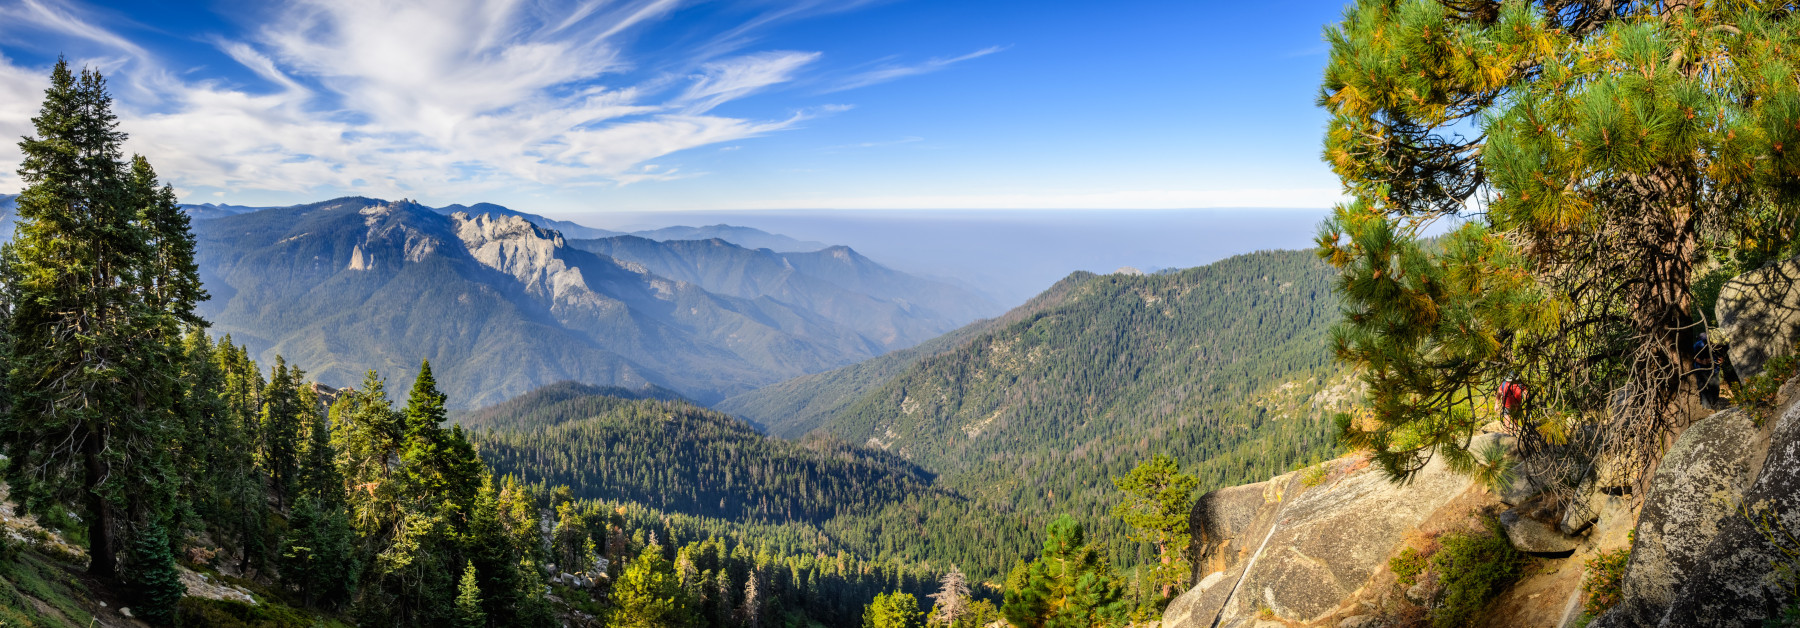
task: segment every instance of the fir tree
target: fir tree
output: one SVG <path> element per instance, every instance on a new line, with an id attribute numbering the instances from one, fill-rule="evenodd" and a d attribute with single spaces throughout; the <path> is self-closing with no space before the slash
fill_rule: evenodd
<path id="1" fill-rule="evenodd" d="M 134 174 L 123 162 L 117 124 L 103 77 L 87 69 L 76 75 L 59 58 L 31 136 L 19 143 L 24 156 L 18 171 L 26 185 L 18 200 L 16 238 L 0 250 L 0 299 L 11 308 L 3 337 L 8 412 L 0 420 L 0 443 L 9 459 L 4 478 L 13 496 L 28 511 L 42 513 L 67 504 L 80 504 L 88 527 L 90 573 L 104 578 L 115 574 L 122 521 L 142 517 L 161 519 L 178 507 L 170 447 L 180 441 L 181 325 L 196 322 L 191 309 L 201 293 L 176 289 L 177 284 L 193 283 L 191 252 L 180 248 L 190 238 L 164 216 L 168 199 L 156 187 L 147 163 Z"/>
<path id="2" fill-rule="evenodd" d="M 456 600 L 456 617 L 453 625 L 457 628 L 485 628 L 487 624 L 487 616 L 484 609 L 475 566 L 471 561 L 467 565 L 459 584 Z"/>
<path id="3" fill-rule="evenodd" d="M 167 532 L 161 525 L 152 520 L 141 523 L 133 536 L 128 558 L 130 591 L 134 615 L 153 625 L 173 625 L 177 612 L 177 605 L 186 590 L 179 577 Z"/>
<path id="4" fill-rule="evenodd" d="M 303 605 L 311 606 L 336 607 L 348 598 L 356 570 L 353 548 L 354 539 L 339 497 L 337 502 L 322 500 L 311 495 L 300 495 L 289 519 L 289 529 L 281 556 L 281 576 L 284 583 L 300 592 Z"/>
<path id="5" fill-rule="evenodd" d="M 302 407 L 299 391 L 300 381 L 304 374 L 298 368 L 290 368 L 281 357 L 277 356 L 264 396 L 259 420 L 261 427 L 261 463 L 270 480 L 272 492 L 276 498 L 278 506 L 285 509 L 290 502 L 300 476 L 300 457 L 302 444 L 307 435 L 303 430 L 308 423 L 305 416 L 314 412 L 312 408 Z"/>
<path id="6" fill-rule="evenodd" d="M 614 607 L 607 620 L 607 626 L 622 628 L 663 628 L 683 626 L 689 623 L 691 612 L 686 594 L 672 566 L 663 556 L 660 546 L 648 545 L 624 570 L 612 592 Z"/>
<path id="7" fill-rule="evenodd" d="M 861 624 L 862 628 L 920 628 L 923 624 L 921 620 L 924 615 L 919 611 L 917 599 L 909 594 L 898 592 L 878 594 L 865 610 Z"/>
<path id="8" fill-rule="evenodd" d="M 497 625 L 505 626 L 516 625 L 521 588 L 521 554 L 502 523 L 499 491 L 490 475 L 485 479 L 478 494 L 468 527 L 465 554 L 470 557 L 470 564 L 481 576 L 479 584 L 481 590 L 486 592 L 482 599 L 484 615 Z"/>

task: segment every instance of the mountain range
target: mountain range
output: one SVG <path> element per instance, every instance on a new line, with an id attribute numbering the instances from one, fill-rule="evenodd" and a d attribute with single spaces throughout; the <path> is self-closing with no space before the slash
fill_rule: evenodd
<path id="1" fill-rule="evenodd" d="M 200 312 L 221 332 L 266 358 L 279 353 L 326 385 L 354 385 L 371 368 L 400 381 L 409 380 L 420 359 L 431 359 L 441 386 L 462 407 L 481 407 L 561 379 L 637 389 L 657 385 L 703 403 L 796 376 L 841 366 L 925 340 L 966 323 L 993 305 L 969 290 L 898 274 L 843 248 L 788 254 L 746 249 L 721 240 L 663 243 L 627 236 L 575 242 L 522 213 L 482 204 L 453 211 L 400 201 L 352 197 L 293 207 L 258 209 L 194 222 L 202 277 L 213 297 Z"/>
<path id="2" fill-rule="evenodd" d="M 1274 251 L 1237 256 L 1203 267 L 1154 273 L 1072 274 L 1018 308 L 910 347 L 844 367 L 799 377 L 727 398 L 705 411 L 676 401 L 644 401 L 645 393 L 559 384 L 458 419 L 476 432 L 491 466 L 528 479 L 572 486 L 577 496 L 628 499 L 673 512 L 751 523 L 803 522 L 864 555 L 953 563 L 979 577 L 998 578 L 1018 554 L 1037 546 L 1042 523 L 1060 513 L 1074 514 L 1092 528 L 1122 566 L 1140 561 L 1139 548 L 1107 512 L 1119 499 L 1111 481 L 1156 454 L 1170 454 L 1207 489 L 1265 478 L 1333 454 L 1333 416 L 1357 390 L 1323 347 L 1337 312 L 1332 269 L 1308 251 Z M 722 492 L 722 488 L 753 477 L 755 488 Z"/>

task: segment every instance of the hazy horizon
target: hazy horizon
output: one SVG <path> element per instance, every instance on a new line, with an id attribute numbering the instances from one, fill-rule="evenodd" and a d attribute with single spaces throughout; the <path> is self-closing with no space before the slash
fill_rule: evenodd
<path id="1" fill-rule="evenodd" d="M 1074 271 L 1108 273 L 1127 266 L 1146 271 L 1197 266 L 1257 250 L 1311 248 L 1316 225 L 1328 215 L 1329 209 L 1206 208 L 1158 210 L 1127 209 L 889 210 L 849 209 L 844 210 L 601 212 L 544 214 L 550 217 L 602 229 L 633 231 L 678 225 L 703 226 L 718 224 L 751 227 L 805 241 L 845 245 L 878 262 L 898 270 L 960 281 L 986 292 L 1006 307 L 1016 306 Z"/>

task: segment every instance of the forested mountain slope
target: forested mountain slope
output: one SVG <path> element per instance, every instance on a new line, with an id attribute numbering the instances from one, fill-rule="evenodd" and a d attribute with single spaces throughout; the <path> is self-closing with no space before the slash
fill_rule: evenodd
<path id="1" fill-rule="evenodd" d="M 1014 558 L 1035 545 L 1034 525 L 999 508 L 935 486 L 933 474 L 889 452 L 818 435 L 797 441 L 764 436 L 742 420 L 682 401 L 634 398 L 638 393 L 563 384 L 542 389 L 462 417 L 486 461 L 497 474 L 515 476 L 529 482 L 569 486 L 574 497 L 637 504 L 664 512 L 718 520 L 717 529 L 742 531 L 781 527 L 780 536 L 809 538 L 817 552 L 842 548 L 876 560 L 955 564 L 980 577 L 997 579 Z"/>
<path id="2" fill-rule="evenodd" d="M 831 371 L 804 376 L 731 397 L 714 404 L 714 408 L 756 422 L 771 434 L 788 438 L 797 438 L 815 429 L 922 359 L 959 347 L 972 338 L 1020 320 L 1041 310 L 1059 305 L 1074 288 L 1094 278 L 1092 273 L 1076 272 L 1027 302 L 999 317 L 978 321 L 913 347 L 893 352 Z"/>
<path id="3" fill-rule="evenodd" d="M 420 358 L 430 358 L 451 398 L 472 407 L 492 403 L 545 384 L 566 379 L 634 388 L 653 383 L 703 401 L 876 355 L 882 345 L 816 312 L 772 300 L 731 297 L 620 265 L 611 259 L 567 246 L 561 236 L 513 216 L 442 214 L 413 203 L 346 198 L 309 205 L 265 210 L 197 222 L 198 261 L 212 298 L 201 311 L 221 331 L 264 355 L 283 354 L 329 386 L 351 385 L 370 367 L 405 378 Z"/>
<path id="4" fill-rule="evenodd" d="M 923 358 L 823 422 L 820 429 L 839 438 L 884 448 L 939 474 L 938 486 L 1027 512 L 1073 512 L 1100 520 L 1118 497 L 1110 481 L 1158 452 L 1173 455 L 1207 487 L 1226 486 L 1287 471 L 1298 463 L 1327 457 L 1332 449 L 1330 414 L 1354 389 L 1326 351 L 1328 328 L 1336 319 L 1338 301 L 1331 291 L 1332 270 L 1308 251 L 1274 251 L 1237 256 L 1208 266 L 1152 275 L 1117 274 L 1087 278 L 1050 304 L 960 343 L 956 348 Z"/>

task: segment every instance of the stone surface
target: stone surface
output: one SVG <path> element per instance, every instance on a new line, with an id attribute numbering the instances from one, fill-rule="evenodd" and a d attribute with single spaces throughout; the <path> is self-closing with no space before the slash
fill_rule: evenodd
<path id="1" fill-rule="evenodd" d="M 1756 480 L 1743 495 L 1741 502 L 1770 529 L 1766 529 L 1741 514 L 1729 513 L 1717 522 L 1717 533 L 1703 551 L 1703 558 L 1692 576 L 1679 582 L 1668 612 L 1663 617 L 1660 626 L 1761 626 L 1761 620 L 1774 616 L 1787 596 L 1782 590 L 1792 585 L 1775 572 L 1773 565 L 1800 567 L 1790 552 L 1800 549 L 1800 541 L 1791 535 L 1800 534 L 1800 403 L 1789 407 L 1774 425 L 1766 455 Z M 1767 533 L 1772 529 L 1780 544 L 1772 543 Z"/>
<path id="2" fill-rule="evenodd" d="M 1521 551 L 1540 554 L 1559 554 L 1574 550 L 1579 543 L 1579 539 L 1568 536 L 1559 531 L 1557 527 L 1524 515 L 1515 508 L 1502 513 L 1499 520 L 1510 542 Z"/>
<path id="3" fill-rule="evenodd" d="M 1379 628 L 1382 624 L 1380 619 L 1373 615 L 1365 615 L 1367 614 L 1348 617 L 1339 622 L 1338 628 Z"/>
<path id="4" fill-rule="evenodd" d="M 1689 427 L 1673 444 L 1657 468 L 1636 529 L 1636 542 L 1622 582 L 1623 600 L 1593 625 L 1597 628 L 1636 626 L 1739 625 L 1727 622 L 1667 623 L 1665 614 L 1689 584 L 1703 578 L 1717 555 L 1721 532 L 1739 518 L 1731 506 L 1749 485 L 1750 460 L 1757 431 L 1747 415 L 1734 410 L 1717 413 Z M 1766 563 L 1753 571 L 1767 574 Z M 1734 612 L 1712 620 L 1734 617 Z"/>
<path id="5" fill-rule="evenodd" d="M 1474 487 L 1469 478 L 1449 472 L 1441 460 L 1435 460 L 1405 485 L 1392 484 L 1381 470 L 1354 459 L 1338 459 L 1330 477 L 1337 478 L 1313 487 L 1304 486 L 1295 472 L 1265 482 L 1215 491 L 1197 500 L 1191 527 L 1199 549 L 1196 563 L 1205 574 L 1221 573 L 1220 580 L 1208 588 L 1196 587 L 1172 602 L 1164 617 L 1164 626 L 1211 626 L 1216 616 L 1224 627 L 1250 626 L 1256 621 L 1259 608 L 1267 608 L 1283 621 L 1317 624 L 1337 612 L 1344 600 L 1363 587 L 1403 541 L 1403 536 L 1448 502 Z"/>
<path id="6" fill-rule="evenodd" d="M 1732 365 L 1741 377 L 1750 377 L 1762 373 L 1762 366 L 1769 358 L 1792 351 L 1800 334 L 1800 258 L 1794 258 L 1732 279 L 1722 288 L 1715 310 L 1720 330 L 1729 342 L 1729 356 Z"/>
<path id="7" fill-rule="evenodd" d="M 184 567 L 178 567 L 178 577 L 186 589 L 187 596 L 218 600 L 239 602 L 251 605 L 256 605 L 256 601 L 249 592 L 236 586 L 216 582 L 206 575 L 195 572 Z"/>

